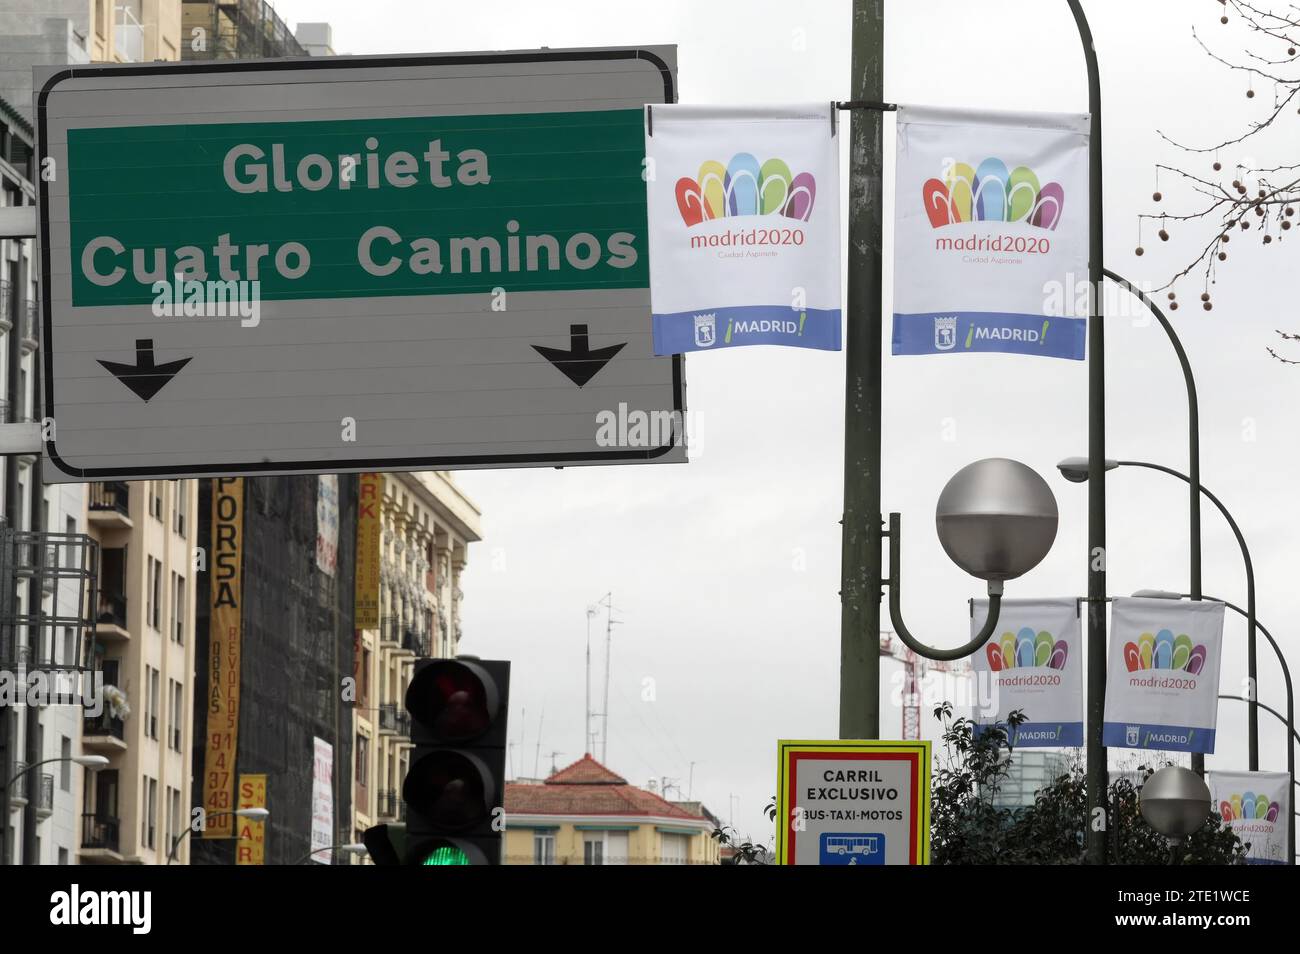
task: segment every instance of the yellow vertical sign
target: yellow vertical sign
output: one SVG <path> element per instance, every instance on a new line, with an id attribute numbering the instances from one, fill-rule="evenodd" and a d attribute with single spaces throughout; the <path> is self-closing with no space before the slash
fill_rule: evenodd
<path id="1" fill-rule="evenodd" d="M 359 483 L 355 577 L 354 624 L 356 629 L 377 629 L 380 624 L 380 580 L 381 560 L 383 475 L 376 473 L 360 474 Z"/>
<path id="2" fill-rule="evenodd" d="M 232 818 L 239 717 L 242 620 L 242 540 L 244 505 L 244 483 L 242 478 L 213 479 L 211 533 L 209 549 L 210 608 L 206 745 L 204 768 L 204 807 L 209 820 L 203 832 L 203 838 L 230 838 L 233 830 Z"/>
<path id="3" fill-rule="evenodd" d="M 238 827 L 237 836 L 236 865 L 265 865 L 265 821 L 254 820 L 240 817 L 236 819 Z M 266 808 L 267 775 L 263 774 L 240 774 L 239 780 L 238 808 Z"/>

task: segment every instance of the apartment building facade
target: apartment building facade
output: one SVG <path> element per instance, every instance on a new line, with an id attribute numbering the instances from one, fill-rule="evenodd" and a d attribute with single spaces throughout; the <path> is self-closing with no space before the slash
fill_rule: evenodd
<path id="1" fill-rule="evenodd" d="M 408 767 L 411 744 L 403 699 L 417 658 L 450 657 L 459 654 L 462 636 L 460 579 L 468 561 L 469 545 L 481 539 L 480 511 L 448 472 L 366 475 L 362 480 L 364 508 L 366 479 L 372 477 L 381 525 L 378 584 L 379 626 L 356 630 L 357 697 L 353 712 L 354 744 L 353 784 L 355 809 L 352 821 L 353 838 L 357 843 L 368 826 L 402 820 L 401 786 Z"/>
<path id="2" fill-rule="evenodd" d="M 99 591 L 89 668 L 104 675 L 104 712 L 83 720 L 81 748 L 109 758 L 108 767 L 85 772 L 79 853 L 81 863 L 166 863 L 172 845 L 186 829 L 191 795 L 190 757 L 194 704 L 196 519 L 197 481 L 154 480 L 137 482 L 110 482 L 87 485 L 87 525 L 89 535 L 99 542 Z M 176 858 L 184 863 L 189 845 L 181 838 Z"/>
<path id="3" fill-rule="evenodd" d="M 38 800 L 36 858 L 22 850 L 25 811 L 8 810 L 7 860 L 45 863 L 165 861 L 168 832 L 180 830 L 189 794 L 188 751 L 193 655 L 192 573 L 194 482 L 147 482 L 131 485 L 54 485 L 41 489 L 39 512 L 30 505 L 40 481 L 33 454 L 6 460 L 6 487 L 17 486 L 13 504 L 5 507 L 8 526 L 60 533 L 88 533 L 101 547 L 98 571 L 103 600 L 83 612 L 94 619 L 89 635 L 77 639 L 69 628 L 30 635 L 20 652 L 29 666 L 88 667 L 110 687 L 101 715 L 91 715 L 79 705 L 54 705 L 38 710 L 37 755 L 52 762 L 20 788 L 22 801 Z M 0 137 L 0 178 L 4 178 L 4 204 L 33 204 L 32 68 L 89 62 L 136 62 L 180 59 L 180 0 L 10 0 L 0 12 L 0 31 L 6 53 L 0 66 L 0 108 L 4 129 Z M 4 328 L 4 417 L 9 421 L 38 420 L 39 294 L 32 241 L 0 242 L 0 328 Z M 9 723 L 0 733 L 0 766 L 28 759 L 26 712 L 0 713 Z M 41 596 L 42 611 L 63 617 L 81 611 L 77 589 L 59 585 Z M 100 770 L 82 769 L 73 760 L 87 754 L 103 755 L 109 764 Z M 29 587 L 17 587 L 17 612 L 27 614 Z"/>

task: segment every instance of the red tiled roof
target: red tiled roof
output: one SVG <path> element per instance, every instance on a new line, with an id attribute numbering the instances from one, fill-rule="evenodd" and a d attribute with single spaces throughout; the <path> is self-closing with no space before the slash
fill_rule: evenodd
<path id="1" fill-rule="evenodd" d="M 703 816 L 691 813 L 653 793 L 630 784 L 587 754 L 582 759 L 553 774 L 542 785 L 532 784 L 506 783 L 504 806 L 506 814 L 537 814 L 595 816 L 613 815 L 634 816 L 651 816 L 680 819 L 703 820 Z"/>

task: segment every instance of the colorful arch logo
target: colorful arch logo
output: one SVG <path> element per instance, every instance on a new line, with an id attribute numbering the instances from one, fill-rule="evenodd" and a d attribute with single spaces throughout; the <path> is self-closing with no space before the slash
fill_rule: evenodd
<path id="1" fill-rule="evenodd" d="M 1055 230 L 1060 223 L 1065 197 L 1063 187 L 1054 182 L 1042 185 L 1034 171 L 1022 165 L 1010 171 L 1000 158 L 987 158 L 976 168 L 966 163 L 954 162 L 945 166 L 942 179 L 933 178 L 926 181 L 922 188 L 925 207 L 933 229 L 974 221 L 1025 223 L 1042 229 Z"/>
<path id="2" fill-rule="evenodd" d="M 1281 810 L 1278 802 L 1269 800 L 1267 796 L 1247 792 L 1243 794 L 1233 794 L 1220 801 L 1219 812 L 1225 822 L 1237 820 L 1262 820 L 1275 823 Z"/>
<path id="3" fill-rule="evenodd" d="M 1046 631 L 1035 632 L 1031 627 L 1022 627 L 1016 635 L 1006 631 L 996 643 L 992 642 L 986 644 L 986 654 L 992 671 L 998 671 L 1031 667 L 1047 667 L 1059 670 L 1064 668 L 1068 655 L 1068 646 L 1064 640 L 1055 640 L 1051 633 Z"/>
<path id="4" fill-rule="evenodd" d="M 1128 671 L 1155 669 L 1183 670 L 1193 675 L 1200 674 L 1206 661 L 1207 651 L 1204 645 L 1194 645 L 1186 634 L 1176 636 L 1169 629 L 1162 629 L 1157 634 L 1143 633 L 1136 642 L 1125 643 L 1124 658 Z"/>
<path id="5" fill-rule="evenodd" d="M 815 178 L 806 171 L 795 175 L 781 158 L 771 158 L 761 164 L 751 153 L 738 153 L 727 166 L 713 159 L 702 163 L 696 178 L 683 177 L 677 181 L 675 191 L 679 212 L 688 228 L 704 221 L 728 217 L 777 214 L 802 221 L 809 221 L 815 199 L 816 187 Z"/>

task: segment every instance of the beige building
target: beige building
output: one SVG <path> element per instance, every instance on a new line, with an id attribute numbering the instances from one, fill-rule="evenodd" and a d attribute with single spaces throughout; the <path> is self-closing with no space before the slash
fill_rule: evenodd
<path id="1" fill-rule="evenodd" d="M 588 755 L 538 783 L 518 781 L 506 784 L 504 809 L 506 817 L 504 864 L 518 865 L 711 865 L 720 863 L 720 845 L 711 835 L 717 823 L 698 802 L 669 802 L 655 793 L 632 785 Z"/>
<path id="2" fill-rule="evenodd" d="M 457 485 L 449 472 L 383 475 L 379 629 L 359 631 L 357 639 L 357 694 L 354 712 L 353 831 L 358 843 L 366 827 L 402 819 L 401 785 L 408 767 L 411 744 L 403 700 L 416 658 L 451 657 L 460 652 L 460 577 L 467 563 L 469 544 L 481 539 L 479 510 Z"/>
<path id="3" fill-rule="evenodd" d="M 88 485 L 87 530 L 100 544 L 99 599 L 90 666 L 104 674 L 106 705 L 101 716 L 83 721 L 82 750 L 110 758 L 108 767 L 85 774 L 79 859 L 81 863 L 166 863 L 173 842 L 186 830 L 191 799 L 191 778 L 195 605 L 194 569 L 197 538 L 197 481 L 156 480 L 137 482 L 108 482 Z M 188 862 L 188 837 L 177 847 L 177 862 Z"/>

